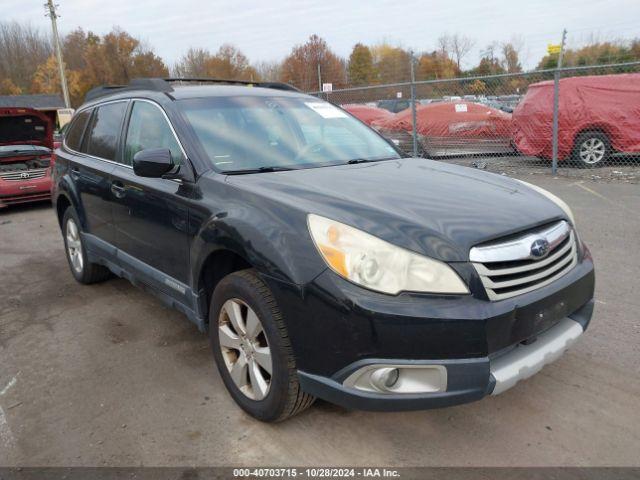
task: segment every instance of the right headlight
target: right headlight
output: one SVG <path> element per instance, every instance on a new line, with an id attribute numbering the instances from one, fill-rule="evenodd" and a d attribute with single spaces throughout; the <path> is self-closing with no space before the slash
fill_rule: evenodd
<path id="1" fill-rule="evenodd" d="M 405 291 L 451 294 L 465 294 L 470 293 L 466 285 L 453 269 L 443 262 L 408 251 L 355 228 L 314 214 L 308 214 L 308 223 L 310 234 L 321 256 L 330 268 L 345 279 L 369 289 L 389 294 L 396 294 Z"/>

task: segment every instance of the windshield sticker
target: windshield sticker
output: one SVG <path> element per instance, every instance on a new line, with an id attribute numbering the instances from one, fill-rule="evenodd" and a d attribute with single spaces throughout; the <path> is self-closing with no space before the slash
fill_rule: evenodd
<path id="1" fill-rule="evenodd" d="M 455 104 L 455 112 L 458 113 L 463 112 L 467 112 L 467 105 L 465 104 Z"/>
<path id="2" fill-rule="evenodd" d="M 304 104 L 324 118 L 348 118 L 347 114 L 342 111 L 334 106 L 328 103 L 322 102 L 306 102 Z"/>

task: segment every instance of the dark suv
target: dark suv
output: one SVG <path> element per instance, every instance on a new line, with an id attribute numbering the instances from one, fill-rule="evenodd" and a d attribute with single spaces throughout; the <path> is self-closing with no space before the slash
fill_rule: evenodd
<path id="1" fill-rule="evenodd" d="M 152 292 L 183 313 L 209 336 L 220 374 L 231 395 L 244 410 L 264 421 L 281 420 L 306 408 L 318 397 L 351 408 L 378 410 L 419 409 L 459 404 L 502 392 L 554 360 L 587 328 L 593 310 L 594 272 L 591 255 L 578 236 L 570 209 L 560 199 L 533 185 L 481 171 L 417 158 L 405 158 L 378 134 L 341 109 L 282 84 L 210 83 L 148 79 L 135 81 L 128 86 L 95 89 L 75 115 L 56 156 L 53 197 L 72 274 L 80 283 L 92 283 L 116 274 Z"/>

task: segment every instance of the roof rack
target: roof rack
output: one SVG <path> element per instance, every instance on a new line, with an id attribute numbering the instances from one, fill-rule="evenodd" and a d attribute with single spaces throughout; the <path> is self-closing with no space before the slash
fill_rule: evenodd
<path id="1" fill-rule="evenodd" d="M 172 83 L 213 83 L 218 84 L 241 85 L 252 87 L 270 88 L 291 91 L 299 91 L 297 88 L 289 84 L 281 82 L 260 82 L 240 80 L 228 79 L 206 78 L 165 78 L 164 81 Z"/>
<path id="2" fill-rule="evenodd" d="M 170 84 L 174 83 L 223 84 L 234 85 L 241 85 L 251 87 L 256 87 L 269 88 L 290 91 L 300 91 L 293 86 L 286 83 L 276 82 L 257 82 L 228 79 L 204 78 L 137 78 L 130 81 L 129 85 L 107 85 L 96 87 L 88 91 L 85 97 L 85 103 L 107 95 L 123 91 L 140 90 L 148 90 L 167 93 L 175 90 Z"/>

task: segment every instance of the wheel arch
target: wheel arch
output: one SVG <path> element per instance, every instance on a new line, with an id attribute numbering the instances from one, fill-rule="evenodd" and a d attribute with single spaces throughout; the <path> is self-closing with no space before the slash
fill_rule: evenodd
<path id="1" fill-rule="evenodd" d="M 71 206 L 75 208 L 80 220 L 82 229 L 86 227 L 84 213 L 81 207 L 80 197 L 75 184 L 70 178 L 63 176 L 54 186 L 53 192 L 54 192 L 53 200 L 60 227 L 62 227 L 62 221 L 65 210 Z"/>
<path id="2" fill-rule="evenodd" d="M 254 267 L 247 259 L 244 253 L 240 254 L 235 249 L 223 248 L 219 248 L 208 253 L 200 265 L 196 279 L 196 290 L 198 293 L 199 308 L 206 325 L 208 325 L 209 309 L 212 296 L 216 286 L 226 276 L 234 272 Z"/>
<path id="3" fill-rule="evenodd" d="M 602 134 L 606 136 L 609 142 L 609 146 L 613 149 L 612 142 L 612 136 L 611 132 L 614 127 L 610 125 L 602 123 L 591 124 L 582 126 L 578 129 L 576 131 L 573 138 L 573 144 L 574 148 L 577 147 L 577 143 L 576 143 L 581 135 L 593 132 L 597 132 Z"/>
<path id="4" fill-rule="evenodd" d="M 64 216 L 66 210 L 73 204 L 66 194 L 60 194 L 57 198 L 55 205 L 57 215 L 58 223 L 61 229 L 63 227 L 62 223 Z"/>

